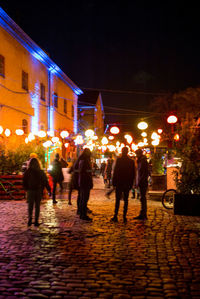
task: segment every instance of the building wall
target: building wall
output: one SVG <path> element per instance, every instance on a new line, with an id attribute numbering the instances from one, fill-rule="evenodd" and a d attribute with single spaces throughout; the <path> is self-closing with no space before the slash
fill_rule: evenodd
<path id="1" fill-rule="evenodd" d="M 0 53 L 5 59 L 5 76 L 0 76 L 0 125 L 4 128 L 8 128 L 14 131 L 17 129 L 22 128 L 22 120 L 26 119 L 28 123 L 28 131 L 36 132 L 41 129 L 48 130 L 50 127 L 58 132 L 64 129 L 72 132 L 76 130 L 76 124 L 74 121 L 77 117 L 77 96 L 73 90 L 62 80 L 58 76 L 53 73 L 49 72 L 48 67 L 36 58 L 18 41 L 0 26 Z M 28 92 L 22 88 L 22 70 L 28 73 Z M 45 100 L 40 99 L 40 95 L 41 91 L 40 86 L 41 82 L 45 87 Z M 53 95 L 55 91 L 58 96 L 58 108 L 55 108 L 53 102 Z M 64 101 L 66 102 L 67 113 L 64 112 Z M 49 83 L 51 88 L 49 93 Z M 50 81 L 48 76 L 51 76 Z M 74 113 L 71 112 L 74 108 Z"/>

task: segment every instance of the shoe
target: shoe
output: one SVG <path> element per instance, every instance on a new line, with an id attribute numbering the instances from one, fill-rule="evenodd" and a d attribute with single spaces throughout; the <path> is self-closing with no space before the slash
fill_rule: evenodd
<path id="1" fill-rule="evenodd" d="M 40 225 L 40 223 L 36 222 L 35 221 L 34 226 L 39 227 Z"/>
<path id="2" fill-rule="evenodd" d="M 92 213 L 92 209 L 91 211 L 88 207 L 87 209 L 87 213 L 91 214 Z"/>
<path id="3" fill-rule="evenodd" d="M 70 202 L 68 202 L 68 205 L 72 205 L 72 203 Z"/>
<path id="4" fill-rule="evenodd" d="M 56 204 L 58 202 L 55 200 L 53 200 L 53 204 Z"/>
<path id="5" fill-rule="evenodd" d="M 28 225 L 29 228 L 32 224 L 32 219 L 29 219 L 27 226 Z"/>
<path id="6" fill-rule="evenodd" d="M 93 222 L 91 221 L 93 220 L 89 217 L 87 216 L 83 216 L 79 218 L 82 220 Z"/>
<path id="7" fill-rule="evenodd" d="M 133 218 L 136 220 L 147 220 L 147 216 L 144 216 L 140 215 L 138 216 Z"/>
<path id="8" fill-rule="evenodd" d="M 123 219 L 124 224 L 125 223 L 127 223 L 127 218 L 125 216 Z"/>
<path id="9" fill-rule="evenodd" d="M 110 221 L 113 222 L 118 222 L 118 218 L 115 216 L 113 217 L 112 217 Z"/>

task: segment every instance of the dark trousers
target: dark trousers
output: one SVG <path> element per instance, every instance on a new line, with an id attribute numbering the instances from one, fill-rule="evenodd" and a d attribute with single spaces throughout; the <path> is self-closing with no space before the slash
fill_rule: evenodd
<path id="1" fill-rule="evenodd" d="M 124 204 L 123 217 L 126 218 L 126 216 L 128 208 L 128 202 L 129 192 L 129 188 L 126 188 L 116 187 L 116 192 L 115 190 L 116 195 L 115 208 L 115 212 L 114 216 L 117 217 L 119 209 L 120 204 L 120 200 L 123 194 Z"/>
<path id="2" fill-rule="evenodd" d="M 148 187 L 148 183 L 143 184 L 139 185 L 140 197 L 141 204 L 141 208 L 140 215 L 142 216 L 146 216 L 147 214 L 147 203 L 146 194 Z"/>
<path id="3" fill-rule="evenodd" d="M 56 189 L 58 183 L 60 185 L 61 193 L 63 190 L 63 186 L 61 180 L 59 183 L 57 180 L 53 180 L 53 193 L 52 191 L 53 201 L 57 200 L 56 199 Z"/>
<path id="4" fill-rule="evenodd" d="M 27 193 L 28 209 L 28 217 L 30 222 L 32 220 L 33 208 L 35 204 L 35 222 L 38 222 L 38 220 L 40 212 L 40 208 L 41 194 L 41 190 L 28 190 Z"/>
<path id="5" fill-rule="evenodd" d="M 80 210 L 80 218 L 82 217 L 86 217 L 87 215 L 87 203 L 89 199 L 90 191 L 90 189 L 88 188 L 80 188 L 80 202 L 79 206 Z"/>

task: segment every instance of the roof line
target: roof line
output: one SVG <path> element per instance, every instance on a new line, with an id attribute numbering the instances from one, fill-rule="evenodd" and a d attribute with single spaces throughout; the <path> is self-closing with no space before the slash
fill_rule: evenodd
<path id="1" fill-rule="evenodd" d="M 82 94 L 83 92 L 62 70 L 58 67 L 42 49 L 23 31 L 7 14 L 0 6 L 0 25 L 11 35 L 25 48 L 29 51 L 29 53 L 42 63 L 47 67 L 49 71 L 55 74 L 63 81 L 78 95 Z"/>

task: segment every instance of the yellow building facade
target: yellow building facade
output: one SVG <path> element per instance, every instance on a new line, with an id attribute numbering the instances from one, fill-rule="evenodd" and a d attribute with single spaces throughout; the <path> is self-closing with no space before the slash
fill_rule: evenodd
<path id="1" fill-rule="evenodd" d="M 11 135 L 14 135 L 17 129 L 23 129 L 26 137 L 30 132 L 36 135 L 41 130 L 54 132 L 54 136 L 59 136 L 61 131 L 66 130 L 71 134 L 76 134 L 77 130 L 77 105 L 78 95 L 82 92 L 36 43 L 0 8 L 0 126 L 5 130 L 7 128 L 11 131 Z"/>

